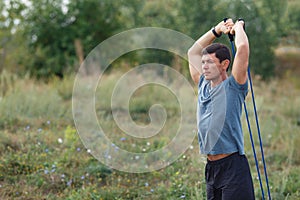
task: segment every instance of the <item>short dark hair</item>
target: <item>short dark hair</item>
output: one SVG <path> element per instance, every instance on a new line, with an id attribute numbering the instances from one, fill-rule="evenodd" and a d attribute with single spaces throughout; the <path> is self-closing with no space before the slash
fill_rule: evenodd
<path id="1" fill-rule="evenodd" d="M 221 62 L 227 59 L 230 61 L 231 61 L 231 57 L 229 48 L 225 45 L 220 43 L 214 43 L 210 45 L 203 49 L 202 54 L 203 55 L 215 53 L 215 55 L 219 60 Z"/>

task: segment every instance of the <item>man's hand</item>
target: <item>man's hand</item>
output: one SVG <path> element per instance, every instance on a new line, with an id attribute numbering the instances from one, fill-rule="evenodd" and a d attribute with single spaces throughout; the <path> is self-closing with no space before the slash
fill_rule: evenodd
<path id="1" fill-rule="evenodd" d="M 230 34 L 235 35 L 235 32 L 237 28 L 243 28 L 245 23 L 244 22 L 243 20 L 240 20 L 236 21 L 236 22 L 232 27 L 230 31 Z"/>
<path id="2" fill-rule="evenodd" d="M 220 22 L 216 27 L 215 25 L 215 31 L 219 34 L 223 33 L 226 34 L 230 33 L 230 30 L 231 32 L 233 26 L 234 26 L 233 20 L 231 18 L 227 19 L 224 23 L 224 20 Z"/>

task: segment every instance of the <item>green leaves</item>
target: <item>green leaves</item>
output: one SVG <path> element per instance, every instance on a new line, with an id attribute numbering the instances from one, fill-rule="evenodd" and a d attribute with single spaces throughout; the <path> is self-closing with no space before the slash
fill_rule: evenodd
<path id="1" fill-rule="evenodd" d="M 266 0 L 267 1 L 237 0 L 232 1 L 224 0 L 220 1 L 214 0 L 168 0 L 164 1 L 156 0 L 151 1 L 141 0 L 116 1 L 106 0 L 72 0 L 68 1 L 60 0 L 29 0 L 24 3 L 20 0 L 8 0 L 0 3 L 0 43 L 5 52 L 0 59 L 0 70 L 5 67 L 22 74 L 29 72 L 32 76 L 45 78 L 55 74 L 61 77 L 66 73 L 76 71 L 84 58 L 88 55 L 91 50 L 101 42 L 115 34 L 133 28 L 151 26 L 168 28 L 179 31 L 196 39 L 225 17 L 231 17 L 235 19 L 241 17 L 245 19 L 247 25 L 246 30 L 250 40 L 251 56 L 251 63 L 253 71 L 265 78 L 273 76 L 274 60 L 273 49 L 280 43 L 296 44 L 299 40 L 299 14 L 300 4 L 294 1 Z M 120 58 L 129 63 L 139 63 L 151 58 L 151 55 L 140 54 L 132 57 Z M 159 52 L 153 56 L 164 63 L 171 63 L 175 56 L 162 56 Z M 81 55 L 76 52 L 75 41 L 80 41 Z M 222 36 L 217 42 L 227 43 L 228 39 Z M 113 64 L 117 65 L 121 62 Z"/>

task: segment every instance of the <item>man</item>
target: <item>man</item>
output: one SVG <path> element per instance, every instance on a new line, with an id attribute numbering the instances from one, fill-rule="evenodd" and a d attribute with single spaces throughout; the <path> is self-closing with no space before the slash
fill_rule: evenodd
<path id="1" fill-rule="evenodd" d="M 247 70 L 249 59 L 249 45 L 247 36 L 244 30 L 244 20 L 239 20 L 235 23 L 230 19 L 223 21 L 200 37 L 188 51 L 189 67 L 191 76 L 193 80 L 198 86 L 197 124 L 198 126 L 198 137 L 201 153 L 207 154 L 207 163 L 205 169 L 205 175 L 207 190 L 207 199 L 212 200 L 222 199 L 223 200 L 254 200 L 254 192 L 252 179 L 247 158 L 245 157 L 243 136 L 240 118 L 242 110 L 242 106 L 248 91 Z M 236 52 L 230 76 L 226 73 L 231 61 L 230 51 L 225 45 L 217 43 L 211 44 L 215 39 L 223 34 L 230 34 L 235 35 L 235 39 Z"/>

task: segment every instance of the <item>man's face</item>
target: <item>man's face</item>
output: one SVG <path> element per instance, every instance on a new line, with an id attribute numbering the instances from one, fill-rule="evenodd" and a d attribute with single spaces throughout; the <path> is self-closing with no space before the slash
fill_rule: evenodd
<path id="1" fill-rule="evenodd" d="M 219 60 L 215 55 L 215 53 L 211 53 L 213 54 L 204 54 L 202 57 L 202 71 L 204 76 L 206 80 L 212 80 L 216 79 L 220 77 L 222 72 L 221 64 Z"/>

